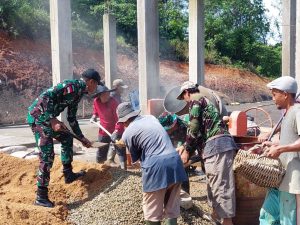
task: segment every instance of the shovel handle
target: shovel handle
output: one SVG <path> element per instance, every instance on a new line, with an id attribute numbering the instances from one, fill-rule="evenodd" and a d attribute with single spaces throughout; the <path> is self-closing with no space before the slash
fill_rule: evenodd
<path id="1" fill-rule="evenodd" d="M 74 138 L 81 142 L 83 145 L 84 143 L 81 138 L 80 138 L 69 130 L 64 130 L 63 132 L 68 134 L 72 136 Z M 95 142 L 91 143 L 92 145 L 92 147 L 97 148 L 101 147 L 101 145 L 97 144 L 100 142 Z"/>
<path id="2" fill-rule="evenodd" d="M 63 132 L 68 134 L 72 136 L 72 137 L 76 139 L 82 143 L 83 143 L 82 139 L 80 138 L 69 130 L 64 130 Z"/>
<path id="3" fill-rule="evenodd" d="M 92 123 L 96 125 L 102 130 L 110 137 L 113 135 L 99 123 L 93 121 L 89 121 Z"/>

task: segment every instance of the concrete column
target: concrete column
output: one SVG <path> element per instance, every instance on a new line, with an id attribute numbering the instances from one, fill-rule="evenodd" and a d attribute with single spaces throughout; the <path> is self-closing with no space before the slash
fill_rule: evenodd
<path id="1" fill-rule="evenodd" d="M 283 9 L 282 28 L 282 76 L 290 76 L 295 77 L 295 62 L 296 40 L 296 0 L 284 0 L 282 1 L 283 5 Z"/>
<path id="2" fill-rule="evenodd" d="M 204 0 L 189 0 L 189 80 L 199 84 L 204 84 L 204 69 L 205 65 L 204 60 L 205 62 L 204 55 Z"/>
<path id="3" fill-rule="evenodd" d="M 117 78 L 117 52 L 116 31 L 116 21 L 114 16 L 107 13 L 103 15 L 103 23 L 104 43 L 104 54 L 105 74 L 105 83 L 110 89 L 112 85 L 112 81 Z"/>
<path id="4" fill-rule="evenodd" d="M 51 38 L 52 66 L 52 72 L 53 86 L 65 79 L 73 79 L 73 70 L 72 47 L 72 34 L 71 13 L 70 0 L 50 0 L 50 16 Z M 66 121 L 65 114 L 64 112 L 60 119 L 63 121 Z"/>
<path id="5" fill-rule="evenodd" d="M 65 79 L 73 79 L 73 70 L 72 47 L 72 32 L 71 13 L 70 0 L 50 0 L 50 15 L 51 37 L 52 64 L 53 86 Z"/>
<path id="6" fill-rule="evenodd" d="M 296 60 L 295 61 L 295 79 L 296 79 L 299 86 L 300 87 L 300 3 L 299 1 L 296 5 L 296 51 L 295 56 Z M 300 90 L 300 88 L 298 89 Z"/>
<path id="7" fill-rule="evenodd" d="M 160 96 L 159 75 L 159 38 L 158 15 L 158 0 L 137 0 L 137 14 L 138 36 L 138 53 L 139 75 L 139 94 L 140 108 L 142 111 L 142 113 L 148 113 L 147 108 L 147 101 L 152 98 L 156 98 Z"/>

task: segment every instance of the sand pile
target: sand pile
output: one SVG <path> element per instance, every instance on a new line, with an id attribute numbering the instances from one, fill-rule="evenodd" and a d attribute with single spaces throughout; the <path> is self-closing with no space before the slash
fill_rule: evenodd
<path id="1" fill-rule="evenodd" d="M 49 198 L 55 202 L 55 207 L 51 209 L 33 205 L 36 194 L 36 178 L 35 178 L 38 165 L 38 160 L 26 160 L 17 158 L 1 153 L 0 156 L 0 224 L 35 224 L 48 225 L 68 224 L 66 220 L 68 212 L 67 207 L 67 203 L 79 203 L 88 200 L 98 194 L 104 185 L 111 180 L 111 175 L 106 167 L 102 165 L 94 163 L 85 163 L 74 161 L 73 166 L 75 172 L 84 169 L 88 172 L 82 179 L 71 184 L 65 184 L 62 172 L 62 166 L 59 158 L 55 159 L 53 167 L 51 171 L 51 179 L 49 189 Z"/>

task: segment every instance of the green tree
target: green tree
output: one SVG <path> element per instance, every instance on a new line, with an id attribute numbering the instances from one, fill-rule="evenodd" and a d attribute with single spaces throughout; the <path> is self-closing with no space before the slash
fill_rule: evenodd
<path id="1" fill-rule="evenodd" d="M 0 3 L 0 29 L 8 31 L 11 35 L 16 36 L 20 35 L 26 36 L 31 38 L 44 37 L 49 37 L 49 5 L 43 0 L 2 0 Z"/>
<path id="2" fill-rule="evenodd" d="M 229 57 L 234 60 L 250 61 L 251 62 L 253 54 L 253 50 L 252 46 L 256 42 L 266 43 L 266 35 L 270 32 L 269 23 L 265 15 L 265 10 L 263 6 L 262 0 L 207 0 L 205 6 L 205 27 L 206 41 L 213 42 L 215 47 L 221 54 Z"/>
<path id="3" fill-rule="evenodd" d="M 109 1 L 98 1 L 98 3 L 91 6 L 92 14 L 96 16 L 101 17 L 104 13 L 108 11 L 116 16 L 117 28 L 118 32 L 124 36 L 127 41 L 133 44 L 137 44 L 137 15 L 136 0 L 113 0 Z M 102 18 L 101 18 L 101 22 L 102 22 Z"/>
<path id="4" fill-rule="evenodd" d="M 174 0 L 170 0 L 166 1 L 159 1 L 159 21 L 160 37 L 165 39 L 172 40 L 176 39 L 182 41 L 186 40 L 187 35 L 188 19 L 188 13 L 186 9 L 186 6 L 185 1 Z"/>

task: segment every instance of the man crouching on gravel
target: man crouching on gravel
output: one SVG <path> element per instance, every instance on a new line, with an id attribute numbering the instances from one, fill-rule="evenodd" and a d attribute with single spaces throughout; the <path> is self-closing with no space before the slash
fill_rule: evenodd
<path id="1" fill-rule="evenodd" d="M 85 174 L 85 172 L 73 173 L 71 164 L 73 160 L 73 138 L 70 134 L 66 133 L 66 125 L 57 119 L 56 117 L 67 108 L 67 119 L 73 131 L 83 142 L 85 147 L 91 147 L 91 142 L 85 138 L 81 131 L 78 123 L 76 119 L 77 108 L 80 101 L 84 94 L 91 94 L 95 92 L 98 84 L 101 84 L 99 73 L 93 69 L 89 69 L 84 72 L 81 80 L 65 80 L 55 86 L 48 89 L 39 96 L 28 109 L 28 113 L 27 120 L 35 136 L 36 144 L 39 149 L 39 157 L 40 163 L 37 178 L 37 196 L 35 204 L 46 207 L 54 207 L 54 204 L 48 199 L 48 187 L 50 179 L 50 170 L 53 164 L 54 159 L 53 138 L 61 142 L 61 159 L 63 166 L 63 172 L 65 179 L 65 183 L 70 183 L 77 179 Z"/>
<path id="2" fill-rule="evenodd" d="M 180 216 L 180 196 L 181 182 L 188 180 L 180 157 L 174 148 L 167 133 L 156 118 L 152 115 L 140 116 L 140 110 L 134 110 L 130 102 L 123 102 L 117 108 L 118 122 L 123 123 L 125 128 L 122 138 L 117 144 L 127 146 L 131 155 L 133 163 L 139 161 L 140 159 L 142 171 L 143 197 L 143 207 L 144 217 L 147 225 L 160 225 L 164 217 L 166 218 L 166 225 L 177 225 L 177 217 Z"/>

